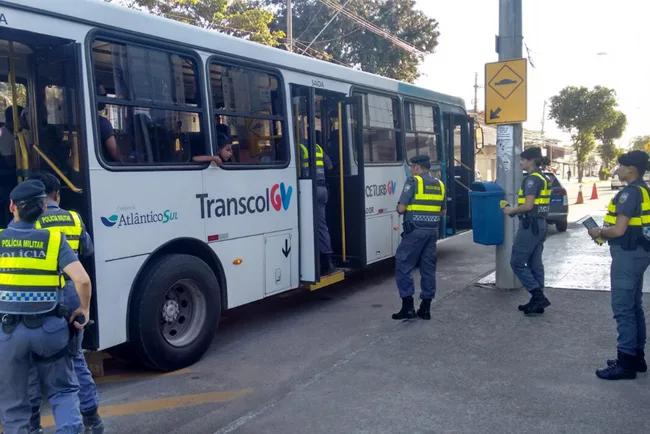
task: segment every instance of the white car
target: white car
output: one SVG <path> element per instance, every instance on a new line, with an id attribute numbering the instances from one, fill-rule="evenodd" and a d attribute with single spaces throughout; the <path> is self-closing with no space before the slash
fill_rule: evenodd
<path id="1" fill-rule="evenodd" d="M 614 190 L 618 190 L 624 187 L 624 183 L 618 178 L 618 174 L 617 173 L 613 173 L 611 179 L 611 189 Z"/>
<path id="2" fill-rule="evenodd" d="M 612 173 L 611 182 L 611 189 L 614 190 L 619 190 L 625 186 L 625 183 L 618 178 L 618 174 L 616 170 Z M 646 172 L 643 177 L 643 179 L 646 183 L 650 183 L 650 172 Z"/>

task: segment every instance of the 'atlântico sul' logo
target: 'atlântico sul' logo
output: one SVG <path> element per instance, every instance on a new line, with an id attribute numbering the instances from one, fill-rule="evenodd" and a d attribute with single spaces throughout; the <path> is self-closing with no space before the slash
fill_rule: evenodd
<path id="1" fill-rule="evenodd" d="M 117 214 L 113 214 L 107 218 L 102 216 L 101 219 L 102 222 L 105 226 L 110 227 L 114 226 L 118 221 L 119 217 Z"/>
<path id="2" fill-rule="evenodd" d="M 117 225 L 117 227 L 158 223 L 165 224 L 171 221 L 178 219 L 178 212 L 167 209 L 161 212 L 155 212 L 151 211 L 147 213 L 130 212 L 128 213 L 113 214 L 107 218 L 102 216 L 100 218 L 103 224 L 107 227 L 112 227 Z"/>

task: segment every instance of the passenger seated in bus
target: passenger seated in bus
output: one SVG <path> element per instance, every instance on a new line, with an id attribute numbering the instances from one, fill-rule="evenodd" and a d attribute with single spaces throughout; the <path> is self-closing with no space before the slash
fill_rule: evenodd
<path id="1" fill-rule="evenodd" d="M 201 148 L 197 145 L 192 147 L 192 154 L 200 154 L 198 155 L 193 155 L 192 160 L 194 162 L 215 162 L 216 166 L 221 166 L 223 162 L 231 162 L 232 156 L 232 142 L 228 136 L 222 133 L 217 133 L 218 153 L 217 155 L 201 155 L 204 150 L 201 143 Z"/>
<path id="2" fill-rule="evenodd" d="M 100 138 L 106 152 L 104 153 L 108 160 L 114 162 L 118 162 L 122 161 L 119 151 L 115 136 L 114 130 L 110 121 L 110 120 L 98 113 L 98 123 L 100 134 Z M 107 92 L 102 84 L 98 82 L 97 91 L 99 96 L 106 96 Z M 98 111 L 100 112 L 105 110 L 107 104 L 99 102 L 98 105 Z"/>
<path id="3" fill-rule="evenodd" d="M 232 159 L 233 154 L 232 145 L 232 140 L 226 134 L 219 133 L 218 135 L 217 133 L 218 153 L 219 157 L 223 163 L 229 163 L 233 162 Z"/>

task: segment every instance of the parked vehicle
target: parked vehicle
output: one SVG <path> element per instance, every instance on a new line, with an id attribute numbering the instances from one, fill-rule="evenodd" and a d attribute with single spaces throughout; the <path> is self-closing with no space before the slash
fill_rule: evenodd
<path id="1" fill-rule="evenodd" d="M 554 173 L 545 169 L 542 172 L 547 178 L 549 182 L 549 186 L 551 190 L 550 207 L 546 220 L 549 225 L 555 225 L 558 232 L 563 232 L 567 230 L 568 224 L 568 214 L 569 210 L 567 190 L 563 186 L 560 181 Z M 523 175 L 527 177 L 527 172 L 523 170 Z"/>
<path id="2" fill-rule="evenodd" d="M 618 166 L 612 173 L 611 181 L 610 185 L 612 190 L 619 190 L 623 188 L 626 184 L 618 178 Z M 643 177 L 643 179 L 646 183 L 650 183 L 650 172 L 646 172 Z"/>
<path id="3" fill-rule="evenodd" d="M 624 187 L 625 184 L 619 179 L 618 174 L 618 167 L 612 171 L 611 176 L 610 185 L 612 190 L 618 190 Z"/>
<path id="4" fill-rule="evenodd" d="M 568 224 L 568 215 L 569 209 L 567 192 L 555 174 L 549 171 L 543 171 L 543 174 L 548 178 L 551 191 L 550 206 L 549 213 L 546 219 L 549 224 L 554 224 L 558 232 L 563 232 L 567 230 Z"/>

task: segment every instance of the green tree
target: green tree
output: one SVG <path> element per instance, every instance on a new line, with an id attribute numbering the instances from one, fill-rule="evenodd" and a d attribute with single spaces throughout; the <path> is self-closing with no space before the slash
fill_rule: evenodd
<path id="1" fill-rule="evenodd" d="M 286 36 L 285 32 L 281 30 L 271 30 L 270 26 L 274 19 L 274 15 L 270 10 L 250 6 L 248 2 L 240 0 L 123 0 L 119 3 L 132 8 L 144 9 L 153 14 L 176 20 L 204 28 L 215 30 L 238 37 L 248 39 L 266 45 L 277 47 L 283 42 Z M 104 0 L 110 2 L 116 0 Z"/>
<path id="2" fill-rule="evenodd" d="M 423 55 L 409 51 L 396 45 L 385 38 L 367 29 L 341 12 L 329 25 L 304 54 L 323 58 L 368 72 L 412 83 L 419 77 L 418 67 L 423 60 Z M 434 52 L 439 37 L 438 22 L 416 9 L 414 0 L 351 0 L 345 4 L 345 10 L 351 12 L 414 47 L 422 53 L 429 54 Z M 294 51 L 302 54 L 305 49 L 333 17 L 337 11 L 324 3 L 342 4 L 337 0 L 316 1 L 312 0 L 293 0 L 293 34 L 295 41 Z M 286 0 L 255 0 L 255 5 L 277 9 L 277 15 L 271 26 L 272 30 L 277 31 L 286 29 Z"/>
<path id="3" fill-rule="evenodd" d="M 0 110 L 2 118 L 4 118 L 4 112 L 6 108 L 13 105 L 11 86 L 9 83 L 0 82 Z M 26 87 L 22 84 L 18 83 L 16 86 L 16 96 L 18 105 L 23 107 L 23 108 L 27 106 L 27 91 Z"/>
<path id="4" fill-rule="evenodd" d="M 584 174 L 584 166 L 595 147 L 595 131 L 602 131 L 616 122 L 618 112 L 614 109 L 617 105 L 615 90 L 596 85 L 593 90 L 583 87 L 569 86 L 561 90 L 559 94 L 551 98 L 550 110 L 549 114 L 550 118 L 555 120 L 558 126 L 571 134 L 577 161 L 579 182 L 581 182 Z"/>
<path id="5" fill-rule="evenodd" d="M 605 128 L 596 130 L 595 135 L 596 138 L 602 142 L 599 148 L 599 154 L 603 162 L 604 168 L 611 169 L 619 154 L 619 148 L 615 145 L 615 140 L 620 139 L 625 131 L 627 124 L 627 118 L 625 114 L 616 110 L 614 123 Z"/>
<path id="6" fill-rule="evenodd" d="M 637 136 L 633 138 L 631 142 L 632 148 L 634 150 L 642 150 L 647 152 L 650 153 L 650 135 L 646 135 L 642 136 Z"/>

